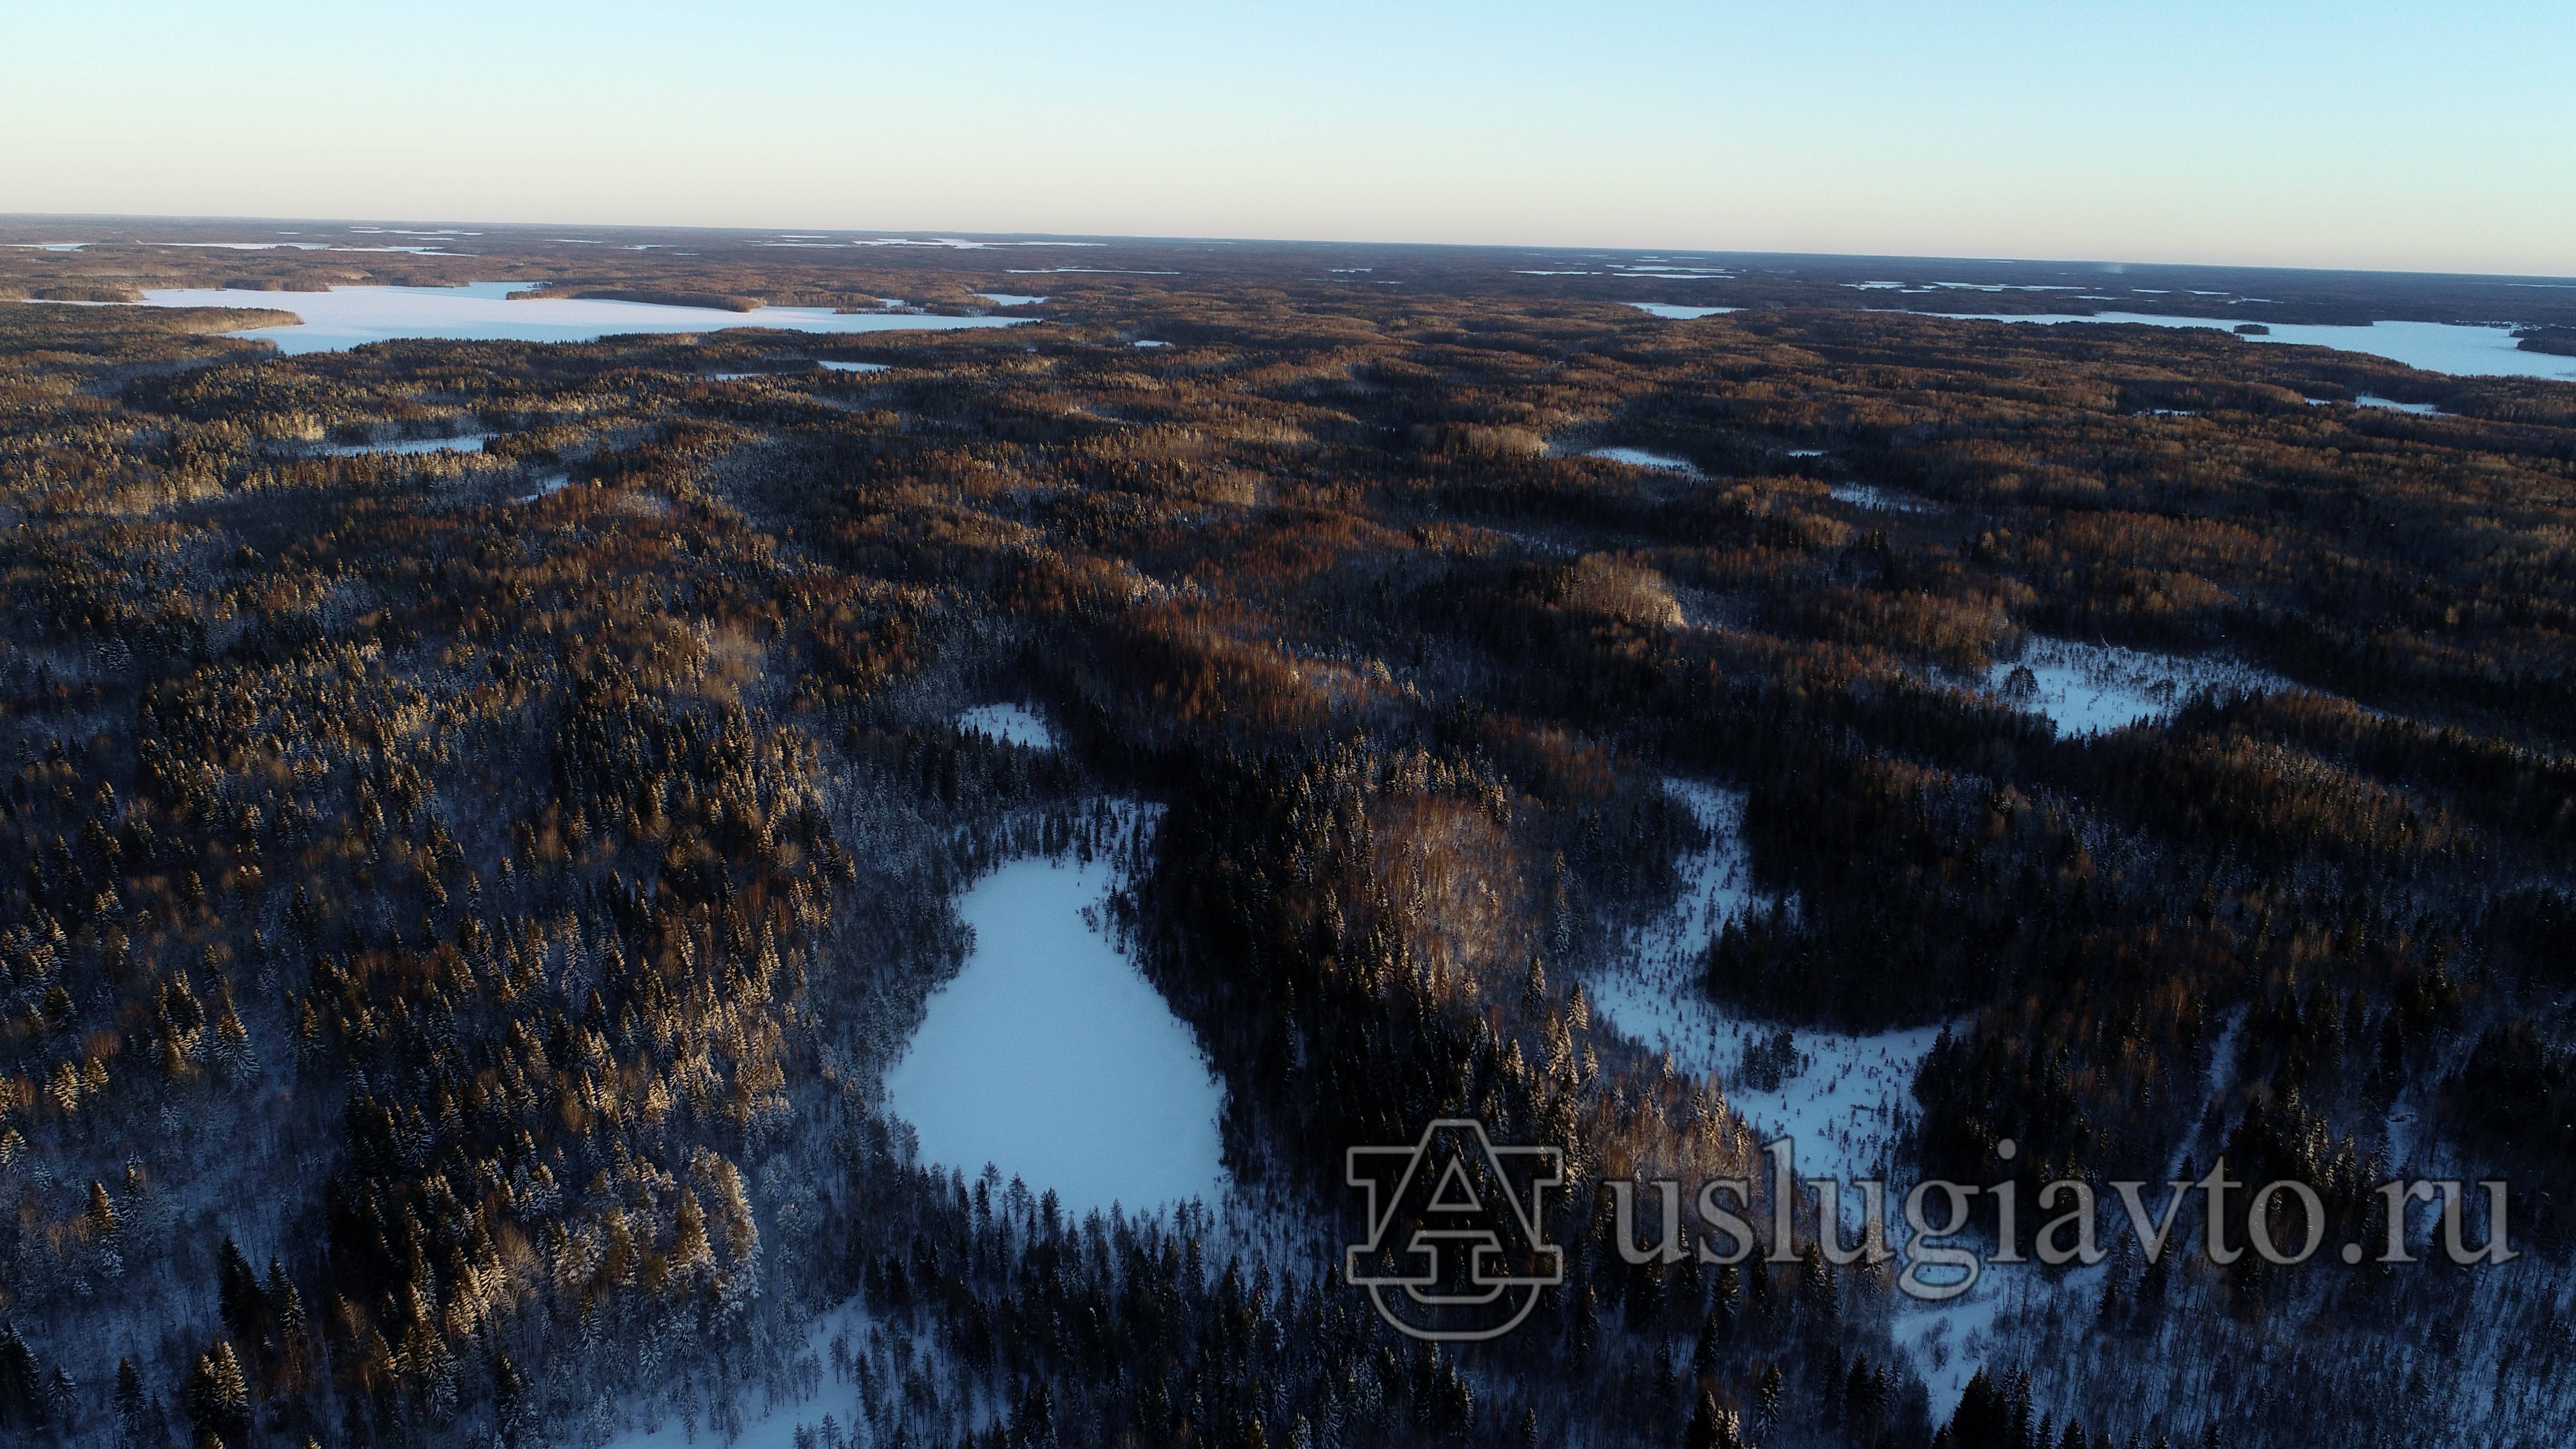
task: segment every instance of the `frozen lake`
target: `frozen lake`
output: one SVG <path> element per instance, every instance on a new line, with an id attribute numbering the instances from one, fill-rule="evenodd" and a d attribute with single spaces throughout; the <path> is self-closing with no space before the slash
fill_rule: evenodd
<path id="1" fill-rule="evenodd" d="M 961 972 L 930 999 L 923 1024 L 885 1082 L 888 1109 L 916 1128 L 922 1159 L 976 1176 L 987 1162 L 1039 1192 L 1052 1188 L 1075 1217 L 1116 1204 L 1135 1211 L 1197 1198 L 1215 1204 L 1226 1187 L 1216 1123 L 1222 1092 L 1191 1034 L 1104 928 L 1105 901 L 1119 874 L 1112 860 L 1065 858 L 1014 860 L 974 884 L 957 903 L 976 940 Z"/>
<path id="2" fill-rule="evenodd" d="M 2366 327 L 2268 323 L 2269 335 L 2244 338 L 2248 342 L 2314 345 L 2386 358 L 2418 369 L 2460 376 L 2513 376 L 2576 381 L 2576 358 L 2520 351 L 2510 328 L 2381 320 Z M 1994 314 L 1943 314 L 1959 320 L 1984 320 L 2052 325 L 2070 323 L 2116 323 L 2227 330 L 2260 317 L 2184 318 L 2108 311 L 2096 315 L 2049 314 L 2018 316 Z"/>
<path id="3" fill-rule="evenodd" d="M 1728 307 L 1696 307 L 1654 302 L 1629 302 L 1628 305 L 1657 317 L 1672 320 L 1689 320 L 1707 316 L 1731 313 L 1740 309 Z"/>
<path id="4" fill-rule="evenodd" d="M 1986 685 L 2017 705 L 2045 714 L 2061 735 L 2098 733 L 2162 719 L 2199 688 L 2216 685 L 2275 690 L 2295 687 L 2290 680 L 2231 660 L 2163 655 L 2116 646 L 2031 637 L 2020 661 L 2000 661 L 1989 669 Z M 2033 678 L 2027 694 L 2012 689 L 2011 678 L 2018 667 L 2028 667 Z"/>
<path id="5" fill-rule="evenodd" d="M 1617 462 L 1637 467 L 1661 471 L 1669 471 L 1699 476 L 1699 470 L 1685 458 L 1629 447 L 1602 447 L 1589 450 L 1585 456 Z"/>
<path id="6" fill-rule="evenodd" d="M 322 456 L 351 456 L 369 454 L 421 454 L 441 452 L 481 452 L 491 433 L 478 433 L 451 437 L 412 439 L 384 443 L 324 444 L 312 450 Z"/>
<path id="7" fill-rule="evenodd" d="M 1942 511 L 1930 502 L 1883 490 L 1874 485 L 1845 482 L 1831 485 L 1828 490 L 1830 496 L 1837 501 L 1870 510 L 1915 513 L 1929 513 Z M 1793 452 L 1790 456 L 1802 456 Z"/>
<path id="8" fill-rule="evenodd" d="M 591 299 L 507 299 L 527 283 L 479 282 L 462 288 L 336 287 L 327 292 L 277 292 L 235 289 L 155 289 L 144 292 L 145 306 L 259 308 L 293 311 L 303 325 L 252 329 L 227 335 L 273 340 L 287 354 L 344 350 L 364 343 L 403 338 L 571 343 L 622 334 L 695 333 L 750 326 L 826 334 L 1013 326 L 1016 319 L 838 313 L 824 308 L 758 308 L 749 312 Z"/>
<path id="9" fill-rule="evenodd" d="M 798 364 L 791 362 L 783 366 L 763 370 L 718 372 L 710 375 L 710 381 L 733 381 L 763 379 L 793 380 L 806 376 L 805 372 L 797 370 Z M 889 365 L 879 363 L 823 360 L 809 365 L 833 372 L 863 373 L 889 370 Z"/>

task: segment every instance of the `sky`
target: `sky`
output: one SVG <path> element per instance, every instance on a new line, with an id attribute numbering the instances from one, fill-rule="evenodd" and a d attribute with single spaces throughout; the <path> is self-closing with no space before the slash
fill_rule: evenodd
<path id="1" fill-rule="evenodd" d="M 688 3 L 188 4 L 0 2 L 0 212 L 1203 236 L 2093 259 L 2576 274 L 2576 5 L 2560 0 L 2417 3 L 2286 0 L 1987 0 L 1483 4 L 1087 0 L 1083 3 Z"/>

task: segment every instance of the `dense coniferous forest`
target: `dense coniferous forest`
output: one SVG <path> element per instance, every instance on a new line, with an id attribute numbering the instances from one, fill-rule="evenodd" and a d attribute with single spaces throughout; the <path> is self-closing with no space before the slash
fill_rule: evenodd
<path id="1" fill-rule="evenodd" d="M 729 1439 L 782 1405 L 812 1404 L 794 1446 L 2164 1446 L 2563 1441 L 2576 1425 L 2576 1217 L 2576 385 L 2427 374 L 2360 354 L 2145 327 L 2026 328 L 1880 312 L 1857 278 L 1988 276 L 1968 263 L 1726 259 L 1729 276 L 1635 278 L 1590 255 L 1196 244 L 769 251 L 721 233 L 649 234 L 626 256 L 492 230 L 440 257 L 154 247 L 227 231 L 46 220 L 7 236 L 115 235 L 78 252 L 0 251 L 0 325 L 0 1436 L 67 1447 L 603 1445 L 647 1427 Z M 1631 1262 L 1605 1184 L 1758 1176 L 1759 1140 L 1729 1099 L 1796 1074 L 1798 1035 L 1939 1028 L 1907 1088 L 1896 1175 L 1985 1182 L 2232 1176 L 2314 1183 L 2336 1243 L 2379 1236 L 2372 1185 L 2393 1176 L 2510 1180 L 2515 1262 L 2476 1268 L 2167 1260 L 2040 1273 L 1974 1346 L 1927 1346 L 1882 1264 L 1836 1262 L 1813 1209 L 1743 1265 Z M 1077 1218 L 1040 1185 L 923 1160 L 882 1079 L 970 945 L 954 899 L 999 862 L 1042 853 L 1118 859 L 1117 927 L 1219 1073 L 1232 1203 Z M 1459 1115 L 1564 1152 L 1566 1280 L 1510 1338 L 1434 1348 L 1395 1334 L 1339 1276 L 1344 1152 Z M 238 332 L 277 315 L 103 305 L 160 286 L 421 285 L 503 277 L 614 300 L 1002 313 L 1026 324 L 984 331 L 619 337 L 573 345 L 412 340 L 289 357 Z M 1713 1075 L 1683 1069 L 1589 991 L 1711 843 L 1667 780 L 1735 791 L 1755 908 L 1697 933 L 1677 985 L 1695 1003 L 1788 1036 Z M 2267 320 L 2502 320 L 2565 336 L 2570 296 L 2492 281 L 2130 268 L 2127 286 L 2262 287 Z M 2068 644 L 2233 670 L 2116 729 L 2062 729 L 2026 700 L 2047 650 Z M 1054 723 L 1061 750 L 961 729 L 963 708 L 1021 702 Z M 352 450 L 477 433 L 479 452 Z M 1104 799 L 1159 803 L 1144 832 Z M 1633 300 L 1741 310 L 1664 318 Z"/>

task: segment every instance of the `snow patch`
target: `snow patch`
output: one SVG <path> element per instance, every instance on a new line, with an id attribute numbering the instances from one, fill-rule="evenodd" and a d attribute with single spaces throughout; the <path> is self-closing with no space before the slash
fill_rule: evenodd
<path id="1" fill-rule="evenodd" d="M 1830 486 L 1828 492 L 1834 500 L 1869 510 L 1910 513 L 1933 513 L 1941 511 L 1937 505 L 1884 490 L 1872 485 L 1857 483 L 1838 483 Z"/>
<path id="2" fill-rule="evenodd" d="M 1684 886 L 1673 909 L 1630 935 L 1610 966 L 1586 981 L 1602 1022 L 1671 1058 L 1677 1072 L 1719 1079 L 1728 1102 L 1762 1142 L 1785 1135 L 1793 1140 L 1799 1178 L 1884 1176 L 1897 1138 L 1911 1116 L 1911 1086 L 1916 1069 L 1941 1032 L 1938 1024 L 1864 1035 L 1770 1027 L 1739 1018 L 1710 998 L 1701 974 L 1706 942 L 1727 920 L 1772 907 L 1775 899 L 1754 889 L 1742 829 L 1746 793 L 1693 781 L 1666 779 L 1665 786 L 1710 834 L 1712 842 L 1681 863 Z M 1858 1222 L 1859 1195 L 1846 1192 L 1841 1202 L 1850 1221 Z"/>
<path id="3" fill-rule="evenodd" d="M 1059 743 L 1048 723 L 1040 716 L 1020 705 L 1004 703 L 976 706 L 961 713 L 955 721 L 961 730 L 977 733 L 1001 742 L 1041 749 L 1055 749 Z"/>
<path id="4" fill-rule="evenodd" d="M 2020 661 L 1999 661 L 1990 667 L 1985 685 L 2008 701 L 2044 714 L 2062 735 L 2085 735 L 2163 719 L 2199 688 L 2224 686 L 2270 690 L 2293 688 L 2291 680 L 2227 659 L 2161 655 L 2122 647 L 2033 637 Z"/>
<path id="5" fill-rule="evenodd" d="M 1588 450 L 1584 456 L 1603 459 L 1645 469 L 1683 473 L 1695 477 L 1701 476 L 1699 469 L 1686 459 L 1673 455 L 1662 454 L 1630 447 L 1602 447 Z"/>

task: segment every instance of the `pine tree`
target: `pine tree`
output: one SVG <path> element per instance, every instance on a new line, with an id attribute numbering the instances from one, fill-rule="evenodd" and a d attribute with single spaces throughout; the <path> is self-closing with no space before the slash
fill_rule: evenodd
<path id="1" fill-rule="evenodd" d="M 142 1421 L 148 1402 L 139 1373 L 130 1356 L 122 1356 L 119 1362 L 115 1400 L 121 1427 L 122 1443 L 138 1443 L 141 1439 Z"/>
<path id="2" fill-rule="evenodd" d="M 238 1440 L 249 1426 L 249 1401 L 247 1385 L 230 1342 L 218 1339 L 210 1351 L 198 1357 L 190 1372 L 183 1396 L 189 1417 L 201 1435 Z"/>
<path id="3" fill-rule="evenodd" d="M 46 1424 L 48 1416 L 40 1368 L 31 1349 L 10 1322 L 0 1321 L 0 1428 L 34 1429 Z"/>
<path id="4" fill-rule="evenodd" d="M 270 1306 L 253 1270 L 233 1240 L 227 1237 L 218 1252 L 218 1285 L 221 1316 L 231 1337 L 255 1346 L 266 1334 Z"/>
<path id="5" fill-rule="evenodd" d="M 250 1042 L 245 1028 L 232 1004 L 227 999 L 215 1027 L 211 1054 L 218 1071 L 229 1086 L 242 1087 L 257 1081 L 261 1069 L 257 1054 Z"/>
<path id="6" fill-rule="evenodd" d="M 1713 1390 L 1701 1389 L 1682 1439 L 1683 1449 L 1740 1449 L 1740 1438 L 1735 1414 L 1719 1405 Z"/>
<path id="7" fill-rule="evenodd" d="M 1767 1437 L 1777 1426 L 1783 1406 L 1784 1378 L 1779 1363 L 1775 1360 L 1767 1365 L 1755 1388 L 1754 1401 L 1757 1423 Z"/>

